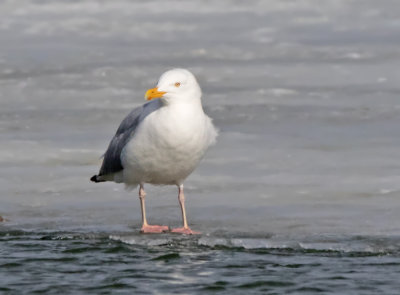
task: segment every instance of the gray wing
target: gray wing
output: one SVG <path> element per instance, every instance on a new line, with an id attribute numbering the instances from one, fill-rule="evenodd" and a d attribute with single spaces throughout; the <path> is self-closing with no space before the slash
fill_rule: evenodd
<path id="1" fill-rule="evenodd" d="M 103 162 L 99 172 L 98 176 L 100 176 L 121 171 L 123 168 L 120 157 L 123 149 L 128 142 L 143 119 L 152 112 L 159 108 L 159 104 L 158 100 L 156 101 L 151 101 L 131 111 L 124 119 L 121 123 L 115 135 L 112 139 L 104 156 Z"/>

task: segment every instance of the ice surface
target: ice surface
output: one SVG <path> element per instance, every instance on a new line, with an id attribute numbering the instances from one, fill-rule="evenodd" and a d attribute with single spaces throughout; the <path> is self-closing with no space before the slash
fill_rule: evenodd
<path id="1" fill-rule="evenodd" d="M 121 120 L 133 107 L 142 104 L 145 90 L 154 86 L 160 74 L 171 67 L 187 67 L 195 73 L 203 89 L 205 109 L 221 131 L 217 145 L 210 150 L 202 164 L 186 182 L 189 221 L 194 229 L 218 236 L 219 230 L 233 233 L 228 241 L 253 247 L 266 242 L 257 238 L 258 233 L 283 234 L 287 242 L 296 243 L 298 234 L 399 235 L 400 211 L 400 106 L 399 93 L 400 39 L 399 6 L 396 1 L 316 1 L 255 1 L 249 2 L 228 1 L 166 1 L 9 1 L 0 3 L 0 214 L 10 220 L 8 225 L 24 228 L 36 228 L 107 231 L 137 231 L 140 225 L 140 210 L 136 192 L 125 192 L 122 186 L 115 184 L 92 184 L 88 178 L 98 171 L 101 156 Z M 148 187 L 148 214 L 151 221 L 173 225 L 181 223 L 175 187 Z M 246 241 L 234 240 L 237 232 L 252 232 Z"/>

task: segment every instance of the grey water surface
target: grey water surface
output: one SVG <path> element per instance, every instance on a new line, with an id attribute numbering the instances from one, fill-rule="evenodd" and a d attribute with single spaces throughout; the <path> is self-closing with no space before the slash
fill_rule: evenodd
<path id="1" fill-rule="evenodd" d="M 398 294 L 400 271 L 400 23 L 398 1 L 349 0 L 255 1 L 122 1 L 86 1 L 8 0 L 0 2 L 0 216 L 7 220 L 0 222 L 0 293 L 9 294 L 302 294 Z M 220 131 L 217 145 L 212 147 L 199 167 L 185 182 L 189 224 L 202 235 L 185 236 L 170 234 L 140 235 L 140 207 L 136 191 L 126 191 L 122 185 L 110 183 L 93 184 L 88 179 L 98 171 L 102 155 L 121 120 L 133 108 L 143 103 L 145 91 L 155 85 L 161 73 L 173 67 L 186 67 L 196 75 L 202 87 L 204 108 Z M 147 185 L 148 221 L 173 227 L 180 225 L 181 220 L 176 187 L 154 187 Z"/>

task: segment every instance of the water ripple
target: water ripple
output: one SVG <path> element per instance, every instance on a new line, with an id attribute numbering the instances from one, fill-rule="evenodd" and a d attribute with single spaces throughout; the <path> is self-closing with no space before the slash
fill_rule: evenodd
<path id="1" fill-rule="evenodd" d="M 0 279 L 3 292 L 19 293 L 23 289 L 29 289 L 33 292 L 52 293 L 82 293 L 91 294 L 123 292 L 148 293 L 150 285 L 153 291 L 179 293 L 223 292 L 227 294 L 249 292 L 267 293 L 272 292 L 280 294 L 326 292 L 332 289 L 339 293 L 351 290 L 355 293 L 359 292 L 360 280 L 365 281 L 365 287 L 374 292 L 386 294 L 397 280 L 396 274 L 400 261 L 399 250 L 392 245 L 398 245 L 398 238 L 368 237 L 312 237 L 307 237 L 307 247 L 301 246 L 302 240 L 284 239 L 268 235 L 264 238 L 220 233 L 205 236 L 147 235 L 120 233 L 110 235 L 106 233 L 53 232 L 15 231 L 0 231 L 1 250 L 0 255 Z M 332 242 L 341 246 L 332 249 Z"/>

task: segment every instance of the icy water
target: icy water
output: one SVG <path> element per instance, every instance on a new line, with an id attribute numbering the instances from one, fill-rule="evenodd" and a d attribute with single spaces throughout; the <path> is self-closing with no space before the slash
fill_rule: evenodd
<path id="1" fill-rule="evenodd" d="M 400 7 L 396 1 L 227 1 L 12 1 L 0 1 L 0 216 L 7 220 L 0 222 L 0 294 L 209 294 L 397 294 L 400 287 L 400 98 L 400 22 Z M 211 148 L 200 166 L 185 182 L 189 223 L 193 229 L 203 232 L 200 236 L 140 235 L 140 208 L 136 191 L 125 191 L 122 185 L 90 183 L 89 178 L 98 171 L 101 156 L 122 118 L 133 108 L 142 104 L 145 91 L 154 86 L 160 74 L 171 67 L 187 67 L 197 76 L 203 91 L 203 105 L 220 131 L 217 145 Z M 176 187 L 146 187 L 149 222 L 174 226 L 181 225 Z"/>

